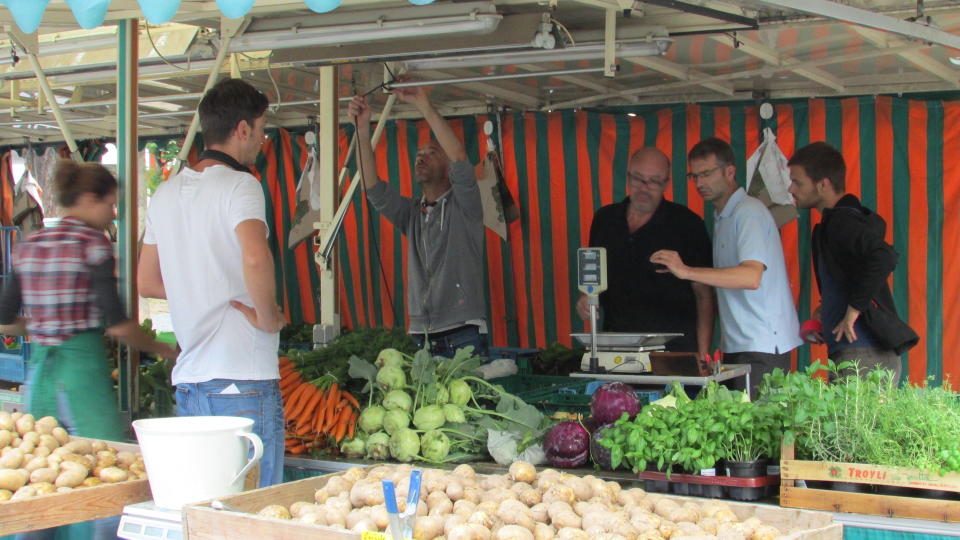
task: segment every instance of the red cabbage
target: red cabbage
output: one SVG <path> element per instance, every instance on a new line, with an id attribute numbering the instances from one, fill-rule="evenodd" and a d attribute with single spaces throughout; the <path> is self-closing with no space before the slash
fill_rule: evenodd
<path id="1" fill-rule="evenodd" d="M 609 429 L 613 427 L 613 424 L 605 424 L 593 430 L 590 441 L 590 454 L 593 461 L 603 470 L 613 470 L 611 459 L 611 451 L 599 443 L 605 432 Z"/>
<path id="2" fill-rule="evenodd" d="M 632 387 L 620 382 L 611 382 L 603 385 L 594 392 L 591 402 L 591 412 L 593 417 L 602 424 L 612 423 L 620 419 L 624 412 L 628 413 L 630 420 L 640 411 L 640 403 Z"/>
<path id="3" fill-rule="evenodd" d="M 543 445 L 546 456 L 551 465 L 562 468 L 573 468 L 585 464 L 589 456 L 590 435 L 580 423 L 571 421 L 566 421 L 553 426 L 545 437 Z"/>

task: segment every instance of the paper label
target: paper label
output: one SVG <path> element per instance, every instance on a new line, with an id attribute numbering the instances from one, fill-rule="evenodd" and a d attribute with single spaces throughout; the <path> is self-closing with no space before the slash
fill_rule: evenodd
<path id="1" fill-rule="evenodd" d="M 361 532 L 361 540 L 394 540 L 392 535 L 388 537 L 386 534 L 379 532 Z M 414 540 L 409 538 L 405 540 Z"/>

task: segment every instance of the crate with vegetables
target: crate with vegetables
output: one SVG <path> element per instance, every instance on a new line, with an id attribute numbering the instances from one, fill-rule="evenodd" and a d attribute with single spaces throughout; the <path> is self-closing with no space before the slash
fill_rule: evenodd
<path id="1" fill-rule="evenodd" d="M 124 505 L 149 500 L 150 493 L 143 461 L 137 446 L 118 442 L 95 440 L 70 436 L 54 417 L 47 416 L 36 420 L 31 414 L 0 412 L 0 535 L 11 534 L 89 520 L 119 514 Z"/>
<path id="2" fill-rule="evenodd" d="M 412 492 L 410 513 L 414 516 L 410 537 L 417 540 L 598 540 L 690 538 L 736 540 L 841 539 L 842 530 L 828 514 L 735 503 L 703 501 L 652 494 L 589 475 L 577 476 L 553 469 L 538 469 L 528 462 L 516 462 L 499 474 L 481 474 L 465 463 L 451 470 L 423 469 L 419 487 L 411 479 L 412 465 L 406 464 L 353 468 L 335 475 L 317 477 L 232 496 L 224 500 L 231 510 L 215 510 L 205 503 L 186 507 L 184 514 L 185 531 L 192 540 L 222 538 L 295 540 L 321 537 L 334 539 L 353 540 L 375 533 L 393 534 L 391 522 L 404 526 L 388 509 L 383 480 L 393 482 L 398 511 L 407 510 L 407 496 Z"/>

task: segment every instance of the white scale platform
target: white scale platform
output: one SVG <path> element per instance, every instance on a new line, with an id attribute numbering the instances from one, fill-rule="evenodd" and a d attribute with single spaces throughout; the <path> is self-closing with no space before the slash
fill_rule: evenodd
<path id="1" fill-rule="evenodd" d="M 130 540 L 183 540 L 182 512 L 159 507 L 152 501 L 144 502 L 125 506 L 118 530 L 117 537 Z"/>

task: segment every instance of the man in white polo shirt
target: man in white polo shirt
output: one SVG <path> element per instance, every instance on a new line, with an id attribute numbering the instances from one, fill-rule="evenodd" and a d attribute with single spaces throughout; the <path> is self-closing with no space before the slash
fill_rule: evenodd
<path id="1" fill-rule="evenodd" d="M 764 375 L 778 367 L 788 372 L 790 367 L 790 351 L 800 345 L 799 326 L 786 272 L 780 236 L 772 216 L 762 202 L 750 196 L 737 185 L 733 151 L 728 143 L 715 137 L 701 140 L 690 151 L 688 157 L 689 177 L 704 200 L 712 202 L 715 209 L 713 248 L 714 268 L 687 267 L 675 251 L 661 250 L 651 256 L 651 262 L 665 265 L 665 269 L 680 278 L 716 287 L 720 312 L 724 363 L 751 364 L 751 393 L 754 397 Z"/>

